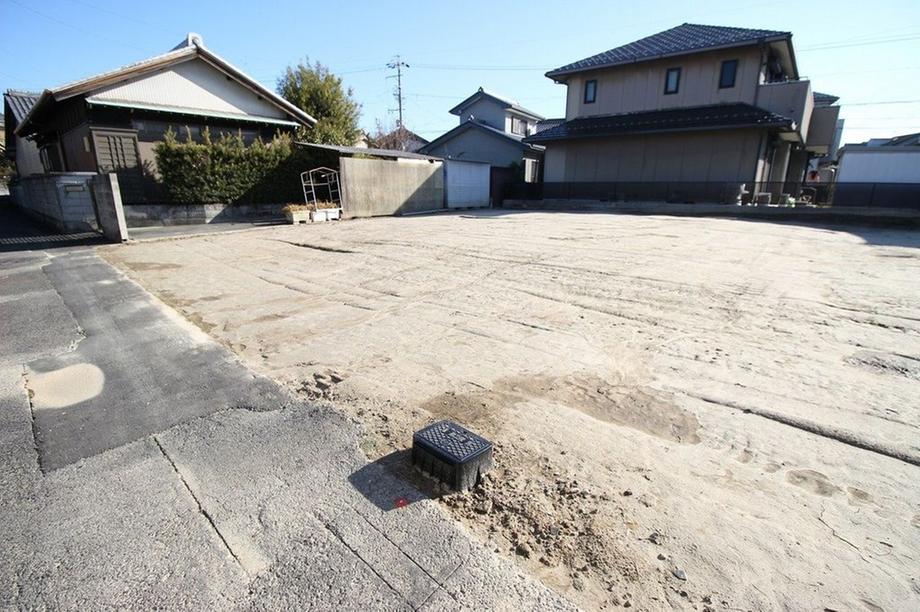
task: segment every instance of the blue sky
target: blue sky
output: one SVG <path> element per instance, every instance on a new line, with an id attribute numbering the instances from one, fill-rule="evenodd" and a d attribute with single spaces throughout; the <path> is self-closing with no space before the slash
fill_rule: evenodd
<path id="1" fill-rule="evenodd" d="M 363 106 L 362 125 L 371 131 L 377 119 L 394 122 L 393 79 L 384 65 L 399 53 L 410 66 L 404 76 L 406 126 L 431 139 L 458 122 L 447 110 L 481 86 L 503 94 L 548 117 L 564 113 L 564 89 L 542 76 L 547 70 L 685 22 L 793 31 L 801 75 L 811 78 L 813 89 L 841 96 L 841 116 L 847 119 L 844 143 L 920 131 L 920 0 L 843 0 L 824 2 L 731 0 L 696 2 L 653 0 L 630 2 L 605 0 L 512 2 L 508 1 L 420 2 L 198 1 L 133 3 L 104 0 L 0 0 L 0 89 L 44 89 L 167 51 L 191 31 L 202 34 L 207 46 L 271 87 L 285 66 L 306 57 L 323 62 L 341 76 Z"/>

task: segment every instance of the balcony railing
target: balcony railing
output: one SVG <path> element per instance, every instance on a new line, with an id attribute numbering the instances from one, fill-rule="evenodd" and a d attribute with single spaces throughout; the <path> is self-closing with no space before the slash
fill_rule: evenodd
<path id="1" fill-rule="evenodd" d="M 800 141 L 804 141 L 808 133 L 812 111 L 814 106 L 810 80 L 798 80 L 796 81 L 789 81 L 765 83 L 758 86 L 755 105 L 759 107 L 789 118 L 795 122 L 798 136 Z"/>

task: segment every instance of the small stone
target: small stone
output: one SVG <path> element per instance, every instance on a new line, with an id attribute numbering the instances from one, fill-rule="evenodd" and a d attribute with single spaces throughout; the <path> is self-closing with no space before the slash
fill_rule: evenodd
<path id="1" fill-rule="evenodd" d="M 517 544 L 515 551 L 519 556 L 526 558 L 530 558 L 531 551 L 529 547 L 524 543 L 522 542 Z"/>
<path id="2" fill-rule="evenodd" d="M 573 588 L 578 591 L 583 591 L 585 588 L 584 582 L 578 577 L 577 577 L 573 579 L 572 584 Z"/>
<path id="3" fill-rule="evenodd" d="M 657 559 L 660 560 L 666 560 L 666 556 L 664 554 L 660 553 L 657 555 Z"/>
<path id="4" fill-rule="evenodd" d="M 647 538 L 649 542 L 656 545 L 660 545 L 660 534 L 657 532 L 652 532 Z"/>
<path id="5" fill-rule="evenodd" d="M 627 497 L 629 497 L 633 495 L 633 493 L 631 490 L 627 489 L 622 492 L 622 496 Z"/>
<path id="6" fill-rule="evenodd" d="M 627 600 L 623 603 L 623 607 L 626 608 L 630 608 L 632 604 L 631 603 L 631 602 Z"/>
<path id="7" fill-rule="evenodd" d="M 677 579 L 682 580 L 687 580 L 685 572 L 681 569 L 677 568 L 673 568 L 675 569 L 672 569 L 672 573 Z"/>
<path id="8" fill-rule="evenodd" d="M 493 506 L 493 502 L 489 499 L 485 499 L 478 503 L 475 508 L 475 511 L 480 514 L 487 514 L 491 511 Z"/>

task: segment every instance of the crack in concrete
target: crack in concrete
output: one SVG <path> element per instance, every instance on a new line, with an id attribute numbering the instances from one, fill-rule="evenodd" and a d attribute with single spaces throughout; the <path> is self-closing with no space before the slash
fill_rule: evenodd
<path id="1" fill-rule="evenodd" d="M 826 426 L 813 422 L 764 409 L 748 406 L 743 406 L 727 400 L 718 400 L 708 396 L 682 392 L 682 394 L 707 403 L 740 411 L 746 414 L 752 414 L 797 429 L 833 440 L 853 447 L 872 452 L 916 466 L 920 466 L 920 457 L 885 444 L 862 438 L 850 432 Z"/>
<path id="2" fill-rule="evenodd" d="M 353 254 L 357 252 L 355 251 L 320 245 L 315 245 L 278 239 L 272 239 L 272 241 L 286 244 L 297 247 L 304 248 L 326 252 L 348 254 Z"/>
<path id="3" fill-rule="evenodd" d="M 411 606 L 411 604 L 401 592 L 399 591 L 370 563 L 352 546 L 351 546 L 331 523 L 325 520 L 320 519 L 320 522 L 324 527 L 330 533 L 357 558 L 394 593 L 401 599 Z"/>
<path id="4" fill-rule="evenodd" d="M 43 465 L 40 451 L 38 443 L 38 431 L 35 416 L 34 401 L 33 403 L 34 392 L 29 386 L 28 369 L 27 365 L 23 365 L 22 378 L 23 385 L 29 406 L 30 419 L 32 438 L 32 444 L 37 465 L 41 474 L 45 475 L 46 471 Z"/>
<path id="5" fill-rule="evenodd" d="M 239 567 L 245 571 L 245 569 L 239 557 L 235 552 L 219 529 L 214 519 L 210 514 L 203 506 L 171 457 L 167 452 L 160 441 L 157 436 L 151 436 L 162 455 L 168 462 L 178 477 L 180 481 L 195 503 L 198 511 L 207 521 L 213 531 Z"/>
<path id="6" fill-rule="evenodd" d="M 402 554 L 417 567 L 433 582 L 438 586 L 415 608 L 417 610 L 423 606 L 426 601 L 435 593 L 440 589 L 444 588 L 444 584 L 440 581 L 403 549 L 375 524 L 368 519 L 365 515 L 353 507 L 352 510 L 373 529 L 396 548 Z M 459 602 L 456 598 L 450 591 L 446 591 L 454 600 Z M 450 572 L 451 576 L 459 567 L 459 565 Z"/>

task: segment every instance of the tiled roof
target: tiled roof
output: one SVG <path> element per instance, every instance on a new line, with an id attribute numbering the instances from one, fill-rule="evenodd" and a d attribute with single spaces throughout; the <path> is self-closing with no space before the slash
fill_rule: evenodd
<path id="1" fill-rule="evenodd" d="M 890 147 L 895 146 L 915 146 L 920 145 L 920 133 L 913 133 L 894 137 L 880 146 Z"/>
<path id="2" fill-rule="evenodd" d="M 550 78 L 576 72 L 621 64 L 650 60 L 658 57 L 679 55 L 713 48 L 737 46 L 762 40 L 777 40 L 792 37 L 790 32 L 718 26 L 685 23 L 681 25 L 636 41 L 566 65 L 545 74 Z"/>
<path id="3" fill-rule="evenodd" d="M 4 95 L 4 100 L 9 106 L 16 124 L 20 123 L 37 101 L 41 94 L 37 92 L 32 92 L 12 90 L 8 90 Z M 11 129 L 15 126 L 10 126 Z"/>
<path id="4" fill-rule="evenodd" d="M 818 92 L 813 92 L 813 96 L 814 102 L 816 106 L 829 106 L 833 104 L 839 100 L 839 96 Z"/>
<path id="5" fill-rule="evenodd" d="M 565 118 L 550 118 L 548 119 L 544 119 L 537 122 L 535 128 L 535 132 L 538 133 L 555 127 L 565 122 Z"/>
<path id="6" fill-rule="evenodd" d="M 553 141 L 627 134 L 684 131 L 747 127 L 789 127 L 794 122 L 790 119 L 745 103 L 714 105 L 591 117 L 577 118 L 528 137 L 526 142 L 539 143 Z"/>

